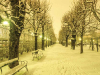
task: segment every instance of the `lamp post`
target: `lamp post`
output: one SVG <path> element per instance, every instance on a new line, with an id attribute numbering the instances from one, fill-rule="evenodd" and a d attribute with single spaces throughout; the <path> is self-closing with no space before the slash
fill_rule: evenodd
<path id="1" fill-rule="evenodd" d="M 3 25 L 8 26 L 9 25 L 8 21 L 3 21 Z"/>

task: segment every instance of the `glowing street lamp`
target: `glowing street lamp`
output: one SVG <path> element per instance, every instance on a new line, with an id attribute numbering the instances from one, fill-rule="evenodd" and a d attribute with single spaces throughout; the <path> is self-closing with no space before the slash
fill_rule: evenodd
<path id="1" fill-rule="evenodd" d="M 42 35 L 40 35 L 40 38 L 42 38 Z"/>
<path id="2" fill-rule="evenodd" d="M 5 22 L 4 20 L 3 25 L 8 26 L 9 24 L 6 20 Z"/>
<path id="3" fill-rule="evenodd" d="M 49 40 L 48 37 L 47 40 Z"/>
<path id="4" fill-rule="evenodd" d="M 68 41 L 71 42 L 71 40 Z"/>
<path id="5" fill-rule="evenodd" d="M 78 39 L 81 41 L 81 38 Z"/>
<path id="6" fill-rule="evenodd" d="M 34 36 L 34 33 L 32 31 L 31 35 Z"/>
<path id="7" fill-rule="evenodd" d="M 44 39 L 46 40 L 46 36 Z"/>

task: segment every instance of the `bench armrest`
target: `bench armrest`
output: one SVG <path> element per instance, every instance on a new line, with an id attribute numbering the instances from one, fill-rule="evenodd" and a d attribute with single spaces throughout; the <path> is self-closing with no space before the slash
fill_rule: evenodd
<path id="1" fill-rule="evenodd" d="M 22 63 L 26 64 L 29 62 L 25 60 L 23 61 L 18 61 L 21 62 L 22 65 Z"/>

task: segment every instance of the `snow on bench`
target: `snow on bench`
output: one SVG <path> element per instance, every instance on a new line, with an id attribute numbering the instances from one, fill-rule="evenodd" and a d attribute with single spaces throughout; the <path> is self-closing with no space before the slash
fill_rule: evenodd
<path id="1" fill-rule="evenodd" d="M 41 50 L 35 50 L 37 51 L 32 51 L 33 61 L 35 57 L 36 58 L 39 60 L 41 57 L 42 59 L 43 54 L 43 51 Z"/>
<path id="2" fill-rule="evenodd" d="M 13 75 L 20 71 L 21 69 L 25 67 L 28 72 L 27 63 L 24 61 L 20 61 L 25 63 L 22 64 L 21 62 L 21 64 L 17 66 L 12 69 L 7 73 L 4 75 Z"/>
<path id="3" fill-rule="evenodd" d="M 9 64 L 10 63 L 15 62 L 13 61 L 18 61 L 18 58 L 13 58 L 15 59 L 10 60 L 0 63 L 1 74 L 2 72 L 2 67 L 3 67 Z"/>
<path id="4" fill-rule="evenodd" d="M 12 75 L 16 73 L 20 70 L 25 67 L 28 72 L 27 66 L 27 62 L 23 61 L 18 61 L 20 62 L 22 63 L 17 66 L 13 68 L 8 72 L 4 75 Z M 3 67 L 9 64 L 10 63 L 17 61 L 19 60 L 17 59 L 19 58 L 15 58 L 10 60 L 0 63 L 1 74 L 2 72 L 2 67 Z"/>

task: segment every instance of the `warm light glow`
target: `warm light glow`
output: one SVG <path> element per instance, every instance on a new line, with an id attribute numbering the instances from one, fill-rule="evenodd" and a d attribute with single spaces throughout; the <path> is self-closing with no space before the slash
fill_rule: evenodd
<path id="1" fill-rule="evenodd" d="M 81 38 L 78 39 L 81 41 Z"/>
<path id="2" fill-rule="evenodd" d="M 48 37 L 47 40 L 49 40 Z"/>
<path id="3" fill-rule="evenodd" d="M 94 40 L 93 39 L 93 41 L 94 41 Z"/>
<path id="4" fill-rule="evenodd" d="M 43 38 L 46 39 L 46 37 Z"/>
<path id="5" fill-rule="evenodd" d="M 4 20 L 3 25 L 9 25 L 9 24 L 6 20 L 5 22 Z"/>
<path id="6" fill-rule="evenodd" d="M 42 38 L 42 35 L 40 35 L 40 38 Z"/>
<path id="7" fill-rule="evenodd" d="M 31 35 L 34 36 L 33 32 L 32 31 Z"/>

